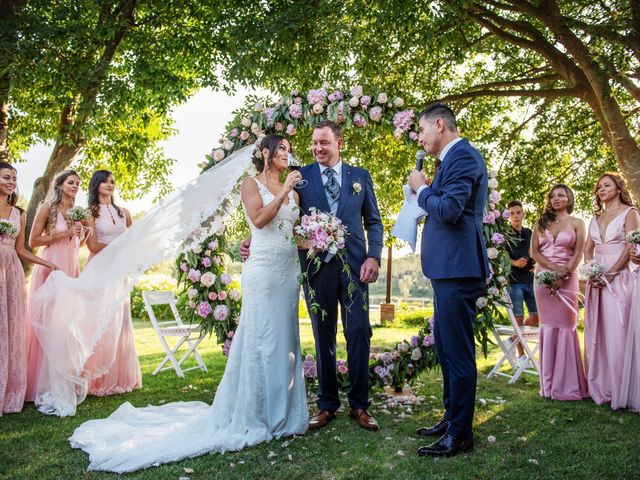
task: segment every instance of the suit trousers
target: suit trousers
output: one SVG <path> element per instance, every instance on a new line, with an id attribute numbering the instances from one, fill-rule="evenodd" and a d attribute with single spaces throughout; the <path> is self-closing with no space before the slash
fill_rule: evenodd
<path id="1" fill-rule="evenodd" d="M 435 320 L 434 325 L 435 344 L 443 376 L 443 401 L 446 413 L 444 418 L 449 422 L 448 433 L 456 437 L 471 435 L 475 404 L 477 373 L 475 354 L 474 325 L 476 314 L 475 301 L 482 294 L 486 280 L 477 278 L 447 279 L 431 280 L 434 293 Z"/>

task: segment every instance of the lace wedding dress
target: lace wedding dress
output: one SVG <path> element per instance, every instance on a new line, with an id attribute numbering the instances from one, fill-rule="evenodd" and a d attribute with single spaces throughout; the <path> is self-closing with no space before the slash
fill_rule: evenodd
<path id="1" fill-rule="evenodd" d="M 274 220 L 262 229 L 255 228 L 247 218 L 252 234 L 251 255 L 243 267 L 241 281 L 243 300 L 239 325 L 232 344 L 225 372 L 211 406 L 200 402 L 177 402 L 164 405 L 136 408 L 126 402 L 106 419 L 89 421 L 77 428 L 70 440 L 72 446 L 90 454 L 89 470 L 103 470 L 121 473 L 208 453 L 240 450 L 244 447 L 289 435 L 305 433 L 308 423 L 307 401 L 301 362 L 298 326 L 298 301 L 299 295 L 297 251 L 292 239 L 293 226 L 298 216 L 298 208 L 291 193 L 288 203 L 283 205 Z M 271 202 L 274 196 L 256 179 L 264 204 Z"/>

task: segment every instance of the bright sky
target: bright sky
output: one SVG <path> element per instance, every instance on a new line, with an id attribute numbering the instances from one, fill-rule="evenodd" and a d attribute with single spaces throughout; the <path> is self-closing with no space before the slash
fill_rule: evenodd
<path id="1" fill-rule="evenodd" d="M 178 187 L 188 182 L 199 174 L 198 164 L 204 160 L 204 155 L 211 151 L 224 131 L 225 126 L 231 118 L 232 111 L 242 106 L 247 95 L 256 92 L 239 88 L 237 94 L 230 96 L 223 92 L 214 92 L 205 88 L 174 110 L 173 117 L 177 133 L 162 145 L 167 157 L 176 159 L 170 179 L 174 187 Z M 21 194 L 27 198 L 31 196 L 34 181 L 40 176 L 52 150 L 42 143 L 29 150 L 25 156 L 26 162 L 17 165 L 19 178 L 18 182 Z M 156 194 L 152 193 L 136 201 L 120 202 L 134 214 L 149 209 Z M 87 204 L 85 192 L 81 192 L 76 200 L 81 205 Z"/>

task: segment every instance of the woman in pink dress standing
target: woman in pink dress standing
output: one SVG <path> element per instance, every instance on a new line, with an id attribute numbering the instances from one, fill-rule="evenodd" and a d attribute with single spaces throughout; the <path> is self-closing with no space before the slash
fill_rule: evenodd
<path id="1" fill-rule="evenodd" d="M 86 372 L 93 378 L 89 385 L 89 394 L 100 396 L 129 392 L 142 387 L 141 371 L 135 347 L 129 301 L 127 299 L 119 313 L 122 317 L 121 321 L 112 322 L 113 329 L 104 333 L 100 339 L 86 365 Z M 99 170 L 94 173 L 89 183 L 88 202 L 92 216 L 87 223 L 95 232 L 87 238 L 87 246 L 91 252 L 89 261 L 128 228 L 132 222 L 130 213 L 125 209 L 116 205 L 114 201 L 115 181 L 112 173 L 106 170 Z M 96 377 L 104 370 L 104 374 Z"/>
<path id="2" fill-rule="evenodd" d="M 25 323 L 26 313 L 25 278 L 21 260 L 41 265 L 50 270 L 55 270 L 56 266 L 51 262 L 43 260 L 25 249 L 24 233 L 26 221 L 26 215 L 23 210 L 16 206 L 18 198 L 17 189 L 17 171 L 12 165 L 0 161 L 0 221 L 11 223 L 16 230 L 14 235 L 0 234 L 0 416 L 6 413 L 16 413 L 22 410 L 26 389 L 27 380 Z"/>
<path id="3" fill-rule="evenodd" d="M 589 392 L 594 401 L 598 404 L 610 403 L 612 408 L 616 409 L 625 407 L 620 398 L 624 359 L 627 352 L 625 348 L 627 339 L 633 277 L 629 265 L 629 249 L 625 238 L 627 233 L 640 227 L 640 216 L 633 206 L 631 197 L 623 179 L 618 173 L 609 172 L 602 175 L 599 179 L 594 190 L 594 204 L 597 211 L 590 221 L 584 257 L 585 262 L 592 260 L 603 265 L 605 269 L 604 280 L 589 281 L 586 288 L 585 311 L 585 363 Z"/>
<path id="4" fill-rule="evenodd" d="M 65 216 L 68 209 L 74 206 L 76 196 L 80 187 L 80 177 L 74 170 L 65 170 L 56 175 L 53 181 L 46 200 L 42 204 L 37 211 L 30 234 L 29 241 L 30 248 L 44 247 L 41 253 L 42 258 L 47 261 L 55 263 L 60 270 L 70 277 L 79 277 L 78 252 L 80 243 L 73 237 L 80 237 L 82 233 L 82 226 L 69 221 Z M 35 329 L 32 326 L 33 318 L 27 322 L 27 388 L 25 400 L 32 402 L 36 400 L 41 371 L 46 374 L 46 360 Z M 31 275 L 29 294 L 30 305 L 37 289 L 44 284 L 50 273 L 48 267 L 36 266 Z"/>
<path id="5" fill-rule="evenodd" d="M 540 396 L 558 400 L 580 400 L 588 396 L 587 384 L 584 374 L 578 337 L 576 330 L 578 307 L 578 278 L 575 271 L 582 255 L 585 239 L 584 221 L 570 215 L 574 206 L 573 192 L 566 185 L 558 184 L 553 187 L 547 196 L 544 212 L 533 228 L 531 251 L 531 257 L 537 262 L 536 273 L 546 270 L 558 272 L 561 276 L 549 287 L 540 284 L 536 284 L 535 293 L 540 323 Z"/>
<path id="6" fill-rule="evenodd" d="M 619 402 L 620 408 L 627 408 L 636 412 L 640 412 L 640 246 L 631 245 L 630 251 L 631 261 L 634 267 L 630 312 L 627 337 L 624 356 Z"/>

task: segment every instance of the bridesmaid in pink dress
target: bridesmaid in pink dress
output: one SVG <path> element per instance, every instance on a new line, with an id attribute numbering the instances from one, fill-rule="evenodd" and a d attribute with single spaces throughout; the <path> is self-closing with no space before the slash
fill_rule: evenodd
<path id="1" fill-rule="evenodd" d="M 26 315 L 25 278 L 21 260 L 41 265 L 53 271 L 57 267 L 52 263 L 41 259 L 25 249 L 24 233 L 26 221 L 26 214 L 16 206 L 18 197 L 17 190 L 17 170 L 8 163 L 0 162 L 0 220 L 10 223 L 17 229 L 17 235 L 0 235 L 0 417 L 6 413 L 16 413 L 21 411 L 23 406 L 27 381 L 25 324 Z"/>
<path id="2" fill-rule="evenodd" d="M 58 173 L 53 181 L 46 199 L 37 211 L 30 234 L 29 242 L 30 248 L 44 247 L 40 255 L 47 261 L 55 263 L 59 269 L 69 276 L 74 277 L 79 277 L 78 253 L 80 243 L 74 240 L 74 236 L 80 237 L 82 233 L 82 225 L 69 223 L 65 217 L 66 211 L 74 205 L 76 195 L 80 187 L 80 179 L 77 173 L 71 169 Z M 34 402 L 41 371 L 46 371 L 43 366 L 46 360 L 35 331 L 28 321 L 27 326 L 27 382 L 26 401 Z M 46 281 L 50 272 L 48 268 L 36 266 L 31 275 L 29 294 L 29 301 L 32 301 L 34 292 Z"/>
<path id="3" fill-rule="evenodd" d="M 585 312 L 585 366 L 590 395 L 597 404 L 610 403 L 612 408 L 617 409 L 627 407 L 621 400 L 623 365 L 627 351 L 625 347 L 627 340 L 633 276 L 629 266 L 629 250 L 625 238 L 627 233 L 640 227 L 640 216 L 637 210 L 632 207 L 631 197 L 621 176 L 616 173 L 606 173 L 600 177 L 594 190 L 596 213 L 590 222 L 584 258 L 586 262 L 593 260 L 603 265 L 606 270 L 605 281 L 589 281 L 586 289 Z"/>
<path id="4" fill-rule="evenodd" d="M 545 208 L 540 219 L 533 228 L 531 256 L 537 263 L 536 273 L 545 270 L 556 271 L 564 275 L 549 287 L 540 284 L 536 284 L 535 293 L 540 323 L 540 395 L 557 400 L 580 400 L 588 396 L 587 384 L 584 374 L 578 337 L 576 330 L 578 306 L 578 278 L 575 271 L 583 251 L 585 239 L 584 221 L 570 215 L 573 210 L 574 202 L 573 192 L 566 185 L 558 184 L 553 187 L 547 196 Z"/>
<path id="5" fill-rule="evenodd" d="M 122 322 L 113 322 L 120 327 L 120 331 L 107 331 L 99 341 L 92 356 L 87 363 L 87 372 L 94 374 L 108 368 L 106 373 L 90 381 L 89 394 L 103 396 L 128 392 L 142 387 L 141 371 L 135 347 L 129 301 L 127 299 L 122 308 Z M 130 213 L 125 209 L 115 205 L 113 198 L 115 183 L 112 173 L 106 170 L 101 170 L 94 173 L 89 183 L 88 202 L 93 216 L 88 223 L 95 233 L 87 238 L 87 245 L 91 253 L 89 261 L 132 224 Z M 117 344 L 115 352 L 113 346 Z"/>
<path id="6" fill-rule="evenodd" d="M 619 404 L 620 408 L 627 408 L 636 412 L 640 412 L 640 251 L 636 251 L 635 247 L 631 246 L 630 253 L 634 271 L 627 339 L 625 347 L 625 353 L 623 365 Z"/>

